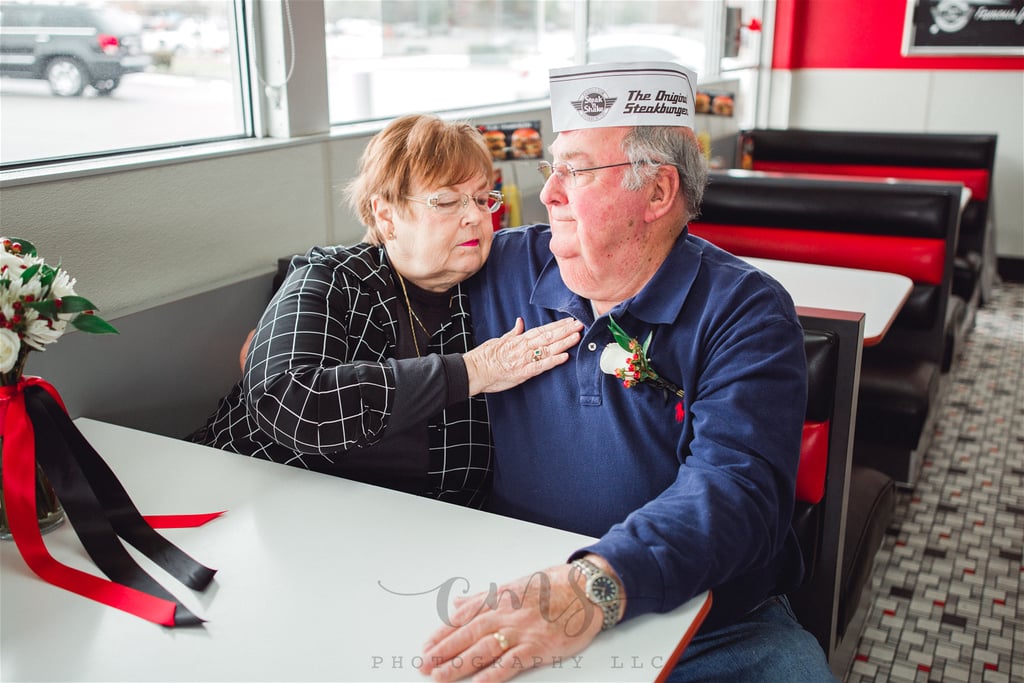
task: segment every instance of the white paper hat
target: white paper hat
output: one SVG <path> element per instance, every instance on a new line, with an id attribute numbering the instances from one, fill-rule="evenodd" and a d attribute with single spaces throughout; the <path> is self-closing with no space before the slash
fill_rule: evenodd
<path id="1" fill-rule="evenodd" d="M 551 69 L 550 76 L 551 114 L 554 131 L 621 126 L 680 126 L 694 128 L 694 96 L 697 76 L 693 70 L 671 62 L 634 62 L 597 64 Z"/>

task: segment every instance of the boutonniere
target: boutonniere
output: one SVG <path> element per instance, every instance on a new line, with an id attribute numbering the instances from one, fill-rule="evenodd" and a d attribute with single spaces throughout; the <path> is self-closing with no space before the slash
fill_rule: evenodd
<path id="1" fill-rule="evenodd" d="M 602 371 L 619 379 L 625 388 L 632 388 L 641 383 L 648 383 L 667 391 L 680 398 L 684 397 L 684 391 L 673 383 L 659 375 L 650 364 L 647 354 L 654 332 L 649 334 L 643 344 L 626 333 L 613 319 L 609 316 L 609 328 L 615 341 L 607 345 L 601 355 L 600 366 Z"/>

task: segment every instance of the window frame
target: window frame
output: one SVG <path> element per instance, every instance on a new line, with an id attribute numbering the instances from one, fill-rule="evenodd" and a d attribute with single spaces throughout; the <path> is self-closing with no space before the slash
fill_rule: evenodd
<path id="1" fill-rule="evenodd" d="M 87 157 L 20 163 L 0 168 L 0 187 L 11 186 L 179 163 L 222 156 L 245 154 L 278 147 L 311 144 L 374 133 L 385 125 L 387 120 L 334 124 L 329 121 L 324 3 L 292 0 L 232 0 L 236 21 L 236 36 L 244 127 L 241 138 L 195 141 L 131 151 L 113 151 Z M 700 77 L 712 79 L 730 75 L 720 70 L 726 0 L 717 0 L 706 27 L 708 72 Z M 515 116 L 523 111 L 536 110 L 539 99 L 512 104 L 488 105 L 438 113 L 462 117 Z M 576 37 L 577 61 L 585 61 L 589 0 L 575 12 L 573 30 Z M 760 64 L 744 68 L 758 71 L 758 91 L 753 104 L 756 112 L 767 87 L 765 54 L 770 57 L 770 33 L 762 36 Z M 295 32 L 295 62 L 307 66 L 293 71 L 291 79 L 284 83 L 291 57 L 288 19 Z M 769 12 L 771 3 L 762 2 L 763 12 Z M 770 26 L 769 17 L 764 17 L 764 26 Z"/>

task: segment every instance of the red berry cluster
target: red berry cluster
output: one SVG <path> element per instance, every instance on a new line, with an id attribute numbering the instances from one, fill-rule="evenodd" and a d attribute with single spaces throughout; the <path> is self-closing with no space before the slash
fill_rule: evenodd
<path id="1" fill-rule="evenodd" d="M 632 338 L 629 343 L 629 350 L 633 352 L 631 357 L 627 359 L 627 367 L 616 369 L 615 376 L 622 381 L 625 388 L 631 388 L 635 386 L 646 378 L 647 365 L 645 356 L 641 355 L 639 342 Z"/>

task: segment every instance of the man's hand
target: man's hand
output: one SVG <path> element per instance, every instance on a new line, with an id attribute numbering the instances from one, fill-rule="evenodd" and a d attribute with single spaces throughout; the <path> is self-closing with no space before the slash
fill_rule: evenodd
<path id="1" fill-rule="evenodd" d="M 588 599 L 584 591 L 585 580 L 580 571 L 571 565 L 561 564 L 505 584 L 495 592 L 457 599 L 449 625 L 438 629 L 424 646 L 424 662 L 420 671 L 438 681 L 453 681 L 473 674 L 476 683 L 492 683 L 507 680 L 527 669 L 550 664 L 558 658 L 570 657 L 586 648 L 601 629 L 603 611 Z"/>

